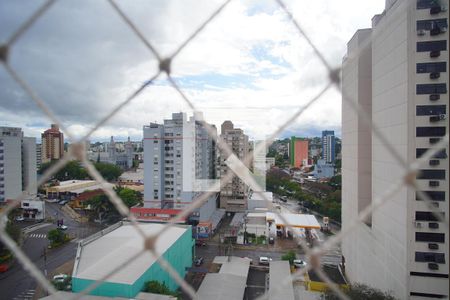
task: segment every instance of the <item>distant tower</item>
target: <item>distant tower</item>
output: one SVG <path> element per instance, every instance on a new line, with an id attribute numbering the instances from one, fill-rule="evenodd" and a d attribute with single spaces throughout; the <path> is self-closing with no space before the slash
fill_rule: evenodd
<path id="1" fill-rule="evenodd" d="M 116 150 L 115 143 L 112 135 L 110 141 L 110 142 L 108 146 L 108 151 L 109 161 L 114 164 L 115 164 L 116 160 Z"/>
<path id="2" fill-rule="evenodd" d="M 128 137 L 128 139 L 125 145 L 125 151 L 127 159 L 127 168 L 131 168 L 133 165 L 133 146 L 130 140 L 130 137 Z"/>

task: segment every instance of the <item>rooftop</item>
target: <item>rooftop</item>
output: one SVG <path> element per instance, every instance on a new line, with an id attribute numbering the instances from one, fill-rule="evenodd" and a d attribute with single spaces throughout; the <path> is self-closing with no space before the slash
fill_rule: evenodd
<path id="1" fill-rule="evenodd" d="M 281 214 L 292 227 L 305 228 L 309 228 L 320 229 L 321 227 L 316 218 L 314 215 L 287 213 L 286 213 Z M 286 225 L 279 215 L 274 213 L 268 212 L 267 215 L 267 220 L 270 221 L 274 221 L 277 226 L 279 225 L 282 226 L 286 226 Z"/>
<path id="2" fill-rule="evenodd" d="M 287 300 L 294 299 L 294 293 L 292 283 L 292 279 L 290 270 L 290 266 L 288 261 L 270 261 L 269 278 L 269 299 L 280 299 Z M 285 285 L 287 279 L 291 282 Z"/>
<path id="3" fill-rule="evenodd" d="M 108 274 L 118 266 L 124 263 L 134 257 L 144 249 L 143 240 L 134 227 L 128 223 L 123 223 L 123 225 L 108 232 L 102 231 L 104 234 L 93 238 L 89 238 L 80 243 L 77 258 L 73 273 L 73 277 L 92 280 L 96 280 Z M 156 260 L 149 252 L 145 252 L 127 264 L 121 269 L 113 274 L 108 280 L 112 282 L 128 284 L 132 284 L 147 271 Z M 158 253 L 163 254 L 187 230 L 187 226 L 173 226 L 166 231 L 157 239 L 155 248 Z M 161 229 L 164 225 L 151 223 L 139 223 L 140 229 L 148 236 L 155 233 Z"/>
<path id="4" fill-rule="evenodd" d="M 250 262 L 249 259 L 237 257 L 218 256 L 214 258 L 213 263 L 222 265 L 219 273 L 211 273 L 207 274 L 197 292 L 195 299 L 213 299 L 218 300 L 223 299 L 238 300 L 242 300 L 244 296 Z"/>

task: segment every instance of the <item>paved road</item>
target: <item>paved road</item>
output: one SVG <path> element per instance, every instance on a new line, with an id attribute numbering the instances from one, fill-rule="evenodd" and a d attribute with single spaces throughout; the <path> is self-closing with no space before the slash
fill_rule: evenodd
<path id="1" fill-rule="evenodd" d="M 56 203 L 46 203 L 46 215 L 55 218 L 63 219 L 66 226 L 68 226 L 67 232 L 74 240 L 56 249 L 51 249 L 47 250 L 47 260 L 44 259 L 44 251 L 48 246 L 48 241 L 47 234 L 49 230 L 56 228 L 56 224 L 50 224 L 37 226 L 37 229 L 33 230 L 25 235 L 22 249 L 31 260 L 42 272 L 46 269 L 48 274 L 61 265 L 75 257 L 77 246 L 77 241 L 82 238 L 92 234 L 100 229 L 100 228 L 86 224 L 80 224 L 73 220 L 62 211 L 60 206 Z M 22 266 L 20 263 L 16 262 L 6 273 L 0 275 L 0 299 L 32 299 L 36 286 L 36 282 Z"/>

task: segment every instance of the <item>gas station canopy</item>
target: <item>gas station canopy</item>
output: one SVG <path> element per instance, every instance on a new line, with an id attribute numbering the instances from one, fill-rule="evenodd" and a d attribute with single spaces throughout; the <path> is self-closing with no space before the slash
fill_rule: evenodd
<path id="1" fill-rule="evenodd" d="M 321 227 L 314 215 L 304 214 L 282 213 L 282 217 L 294 228 L 320 229 Z M 280 217 L 279 215 L 274 213 L 268 212 L 265 219 L 269 222 L 275 222 L 275 225 L 278 226 L 286 227 L 287 225 Z"/>

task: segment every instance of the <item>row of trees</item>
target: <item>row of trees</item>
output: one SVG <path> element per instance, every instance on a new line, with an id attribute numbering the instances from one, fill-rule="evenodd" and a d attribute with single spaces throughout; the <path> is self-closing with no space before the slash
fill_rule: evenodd
<path id="1" fill-rule="evenodd" d="M 297 200 L 305 207 L 324 215 L 328 216 L 332 219 L 341 222 L 341 190 L 337 189 L 335 190 L 328 188 L 331 192 L 327 193 L 325 197 L 319 198 L 307 192 L 303 191 L 298 183 L 291 181 L 291 176 L 279 169 L 273 169 L 267 172 L 266 181 L 266 189 L 282 196 L 288 196 Z"/>
<path id="2" fill-rule="evenodd" d="M 89 205 L 95 217 L 99 219 L 101 222 L 106 221 L 111 223 L 120 220 L 121 216 L 113 204 L 111 203 L 106 195 L 105 194 L 94 196 L 86 202 L 86 205 Z M 142 202 L 142 197 L 141 193 L 128 188 L 118 187 L 114 187 L 117 194 L 122 200 L 127 207 L 133 207 Z"/>
<path id="3" fill-rule="evenodd" d="M 60 181 L 77 179 L 82 180 L 91 178 L 86 169 L 80 161 L 73 160 L 68 162 L 64 167 L 55 174 L 54 174 L 53 178 Z M 97 162 L 93 164 L 100 174 L 108 181 L 116 181 L 122 173 L 122 169 L 115 165 L 107 163 Z M 50 167 L 57 162 L 57 160 L 42 164 L 39 173 L 42 174 Z"/>

